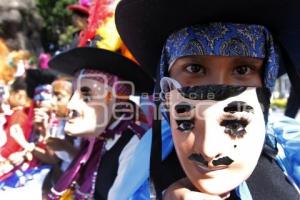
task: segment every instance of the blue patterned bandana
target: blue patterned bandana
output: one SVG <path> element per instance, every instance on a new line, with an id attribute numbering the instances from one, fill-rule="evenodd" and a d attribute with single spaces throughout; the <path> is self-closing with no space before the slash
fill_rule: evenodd
<path id="1" fill-rule="evenodd" d="M 177 59 L 184 56 L 198 55 L 231 56 L 246 56 L 248 57 L 264 59 L 264 86 L 268 88 L 272 91 L 275 83 L 279 67 L 279 62 L 277 50 L 270 32 L 263 26 L 257 25 L 251 25 L 227 23 L 212 23 L 204 25 L 196 25 L 187 27 L 176 32 L 169 36 L 163 49 L 160 65 L 160 78 L 167 76 L 169 68 L 174 62 Z"/>

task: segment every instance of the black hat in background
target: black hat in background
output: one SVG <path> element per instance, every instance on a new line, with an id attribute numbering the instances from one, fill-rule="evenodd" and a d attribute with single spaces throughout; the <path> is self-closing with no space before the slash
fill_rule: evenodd
<path id="1" fill-rule="evenodd" d="M 62 53 L 52 58 L 49 63 L 50 68 L 63 73 L 70 75 L 74 75 L 78 70 L 83 69 L 94 69 L 106 72 L 117 76 L 125 80 L 133 82 L 135 85 L 136 94 L 140 94 L 144 92 L 151 93 L 153 92 L 153 80 L 139 65 L 127 58 L 118 53 L 98 48 L 92 47 L 78 47 Z"/>
<path id="2" fill-rule="evenodd" d="M 37 86 L 47 84 L 51 84 L 57 77 L 55 73 L 50 70 L 44 70 L 37 68 L 39 69 L 30 69 L 26 70 L 26 74 L 25 81 L 27 85 L 27 95 L 31 98 L 33 98 L 34 94 L 34 91 Z"/>

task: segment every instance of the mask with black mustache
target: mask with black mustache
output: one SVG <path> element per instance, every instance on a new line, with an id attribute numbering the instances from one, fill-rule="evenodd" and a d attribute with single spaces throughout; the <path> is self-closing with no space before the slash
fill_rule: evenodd
<path id="1" fill-rule="evenodd" d="M 249 177 L 253 171 L 257 163 L 263 147 L 265 135 L 265 127 L 270 101 L 269 103 L 270 94 L 269 89 L 242 86 L 222 85 L 213 85 L 186 87 L 181 87 L 178 82 L 168 77 L 164 77 L 161 82 L 162 91 L 161 96 L 168 110 L 168 116 L 170 123 L 175 148 L 180 162 L 187 176 L 191 181 L 195 187 L 204 192 L 214 193 L 213 185 L 219 185 L 225 182 L 232 181 L 232 186 L 236 187 Z"/>

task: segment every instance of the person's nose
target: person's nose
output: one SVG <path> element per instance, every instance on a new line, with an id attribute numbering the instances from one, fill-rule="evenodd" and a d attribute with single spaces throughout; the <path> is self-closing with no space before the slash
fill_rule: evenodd
<path id="1" fill-rule="evenodd" d="M 220 70 L 216 70 L 211 76 L 210 82 L 212 83 L 210 84 L 219 85 L 229 85 L 231 83 L 230 79 L 227 74 L 226 71 Z"/>

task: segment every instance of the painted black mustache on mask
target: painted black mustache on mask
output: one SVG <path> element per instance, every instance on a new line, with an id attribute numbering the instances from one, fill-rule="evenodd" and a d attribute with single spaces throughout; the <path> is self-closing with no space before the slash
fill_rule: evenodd
<path id="1" fill-rule="evenodd" d="M 224 165 L 228 166 L 234 162 L 230 157 L 226 156 L 221 158 L 211 161 L 213 162 L 211 163 L 215 166 Z M 208 160 L 207 162 L 201 154 L 192 153 L 189 157 L 188 156 L 189 160 L 197 162 L 203 164 L 204 166 L 208 166 Z"/>

